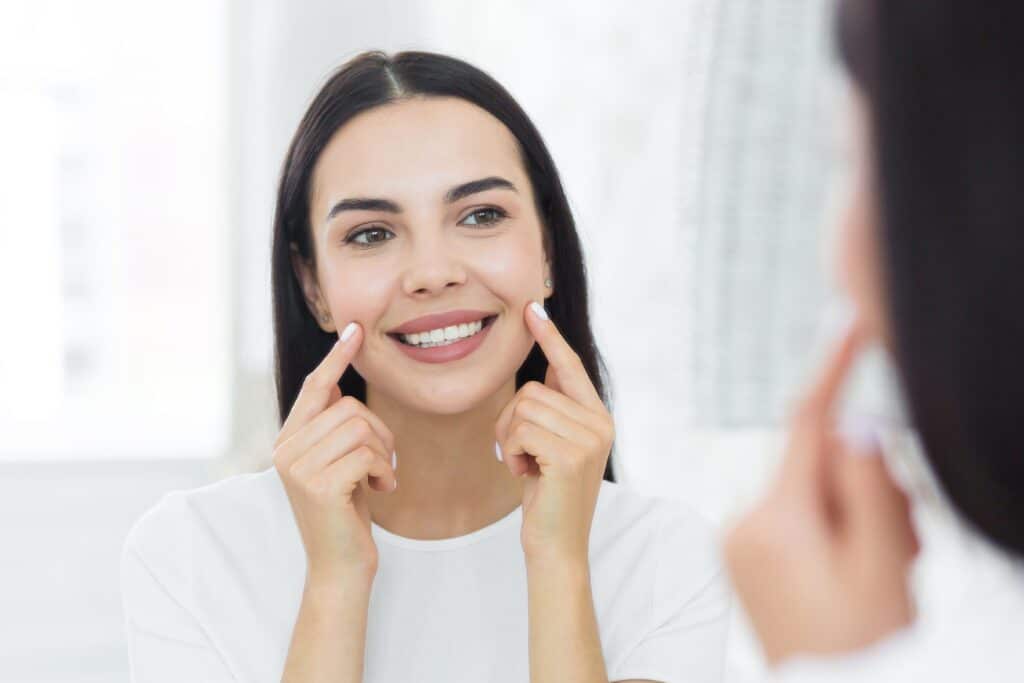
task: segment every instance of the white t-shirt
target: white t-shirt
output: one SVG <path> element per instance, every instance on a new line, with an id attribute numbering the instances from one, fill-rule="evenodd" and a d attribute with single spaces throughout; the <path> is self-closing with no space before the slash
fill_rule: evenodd
<path id="1" fill-rule="evenodd" d="M 169 492 L 137 521 L 126 538 L 121 557 L 121 582 L 133 681 L 280 681 L 304 589 L 305 553 L 289 502 L 275 467 L 260 472 L 238 475 L 193 490 Z M 364 681 L 370 683 L 424 681 L 529 682 L 527 582 L 520 540 L 521 507 L 504 518 L 467 535 L 439 540 L 417 540 L 397 536 L 374 524 L 371 531 L 379 550 L 379 563 L 369 602 Z M 717 683 L 722 680 L 731 597 L 712 527 L 688 507 L 671 500 L 640 495 L 617 484 L 602 482 L 592 526 L 590 553 L 592 593 L 609 680 L 646 679 L 675 683 Z"/>

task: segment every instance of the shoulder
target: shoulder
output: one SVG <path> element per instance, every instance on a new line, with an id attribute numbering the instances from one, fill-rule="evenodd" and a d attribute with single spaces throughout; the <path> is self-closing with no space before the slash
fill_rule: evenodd
<path id="1" fill-rule="evenodd" d="M 595 535 L 617 538 L 630 537 L 640 541 L 654 542 L 671 541 L 697 550 L 715 546 L 716 534 L 714 526 L 708 519 L 682 500 L 644 494 L 619 483 L 602 481 L 594 518 Z"/>
<path id="2" fill-rule="evenodd" d="M 180 489 L 167 492 L 134 522 L 124 540 L 122 554 L 133 552 L 151 564 L 166 566 L 181 564 L 184 559 L 191 558 L 198 547 L 195 541 L 197 536 L 229 537 L 244 534 L 246 529 L 263 528 L 281 518 L 275 511 L 283 504 L 288 503 L 275 468 L 271 467 L 260 472 L 234 475 L 209 484 L 191 489 Z"/>

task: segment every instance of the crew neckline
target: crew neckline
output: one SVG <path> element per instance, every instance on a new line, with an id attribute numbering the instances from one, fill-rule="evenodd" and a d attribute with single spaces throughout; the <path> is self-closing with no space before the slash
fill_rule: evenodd
<path id="1" fill-rule="evenodd" d="M 440 539 L 417 539 L 401 536 L 387 530 L 371 520 L 371 532 L 374 539 L 395 546 L 411 550 L 424 551 L 436 551 L 451 550 L 473 544 L 495 535 L 510 527 L 514 527 L 521 518 L 522 508 L 521 503 L 504 517 L 486 526 L 463 535 Z"/>

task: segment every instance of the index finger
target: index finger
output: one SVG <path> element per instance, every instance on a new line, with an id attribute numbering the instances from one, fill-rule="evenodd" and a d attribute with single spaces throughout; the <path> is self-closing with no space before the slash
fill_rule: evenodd
<path id="1" fill-rule="evenodd" d="M 338 340 L 318 365 L 305 379 L 278 437 L 277 443 L 283 443 L 296 431 L 316 417 L 335 400 L 341 398 L 338 382 L 361 346 L 362 336 L 361 327 L 353 321 L 344 329 Z"/>
<path id="2" fill-rule="evenodd" d="M 604 404 L 589 377 L 578 354 L 572 349 L 539 303 L 534 301 L 527 306 L 527 325 L 548 361 L 555 374 L 562 393 L 583 405 L 595 409 L 604 410 Z"/>
<path id="3" fill-rule="evenodd" d="M 813 381 L 805 397 L 803 407 L 810 412 L 817 415 L 827 414 L 833 406 L 845 381 L 851 370 L 865 340 L 865 334 L 858 318 L 853 318 L 847 325 L 828 354 L 826 361 L 819 372 L 817 379 Z"/>

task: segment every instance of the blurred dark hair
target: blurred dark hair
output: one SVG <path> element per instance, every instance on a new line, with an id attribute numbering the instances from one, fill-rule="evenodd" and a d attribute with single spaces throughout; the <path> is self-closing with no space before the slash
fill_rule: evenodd
<path id="1" fill-rule="evenodd" d="M 605 367 L 594 340 L 589 318 L 587 277 L 579 239 L 560 177 L 539 132 L 508 92 L 485 72 L 455 58 L 426 52 L 402 52 L 391 56 L 375 51 L 360 54 L 341 66 L 325 83 L 302 118 L 284 160 L 277 197 L 272 246 L 272 288 L 275 347 L 275 375 L 280 423 L 284 423 L 305 378 L 320 362 L 338 337 L 321 329 L 309 311 L 291 261 L 289 244 L 294 243 L 304 259 L 315 264 L 316 255 L 311 242 L 308 199 L 313 170 L 318 157 L 333 135 L 353 117 L 368 110 L 406 98 L 421 96 L 458 97 L 483 109 L 502 122 L 517 140 L 522 162 L 530 180 L 544 235 L 545 251 L 551 263 L 554 294 L 544 302 L 551 319 L 580 358 L 590 378 L 607 406 Z M 536 344 L 515 377 L 517 389 L 530 380 L 543 382 L 548 363 Z M 350 366 L 338 383 L 342 393 L 366 401 L 366 381 Z M 614 482 L 611 456 L 603 478 Z"/>
<path id="2" fill-rule="evenodd" d="M 1007 551 L 1024 556 L 1024 338 L 1024 40 L 1024 8 L 1018 0 L 846 0 L 840 4 L 838 27 L 840 50 L 870 104 L 881 216 L 882 251 L 895 356 L 912 418 L 933 469 L 953 504 L 970 523 Z"/>

